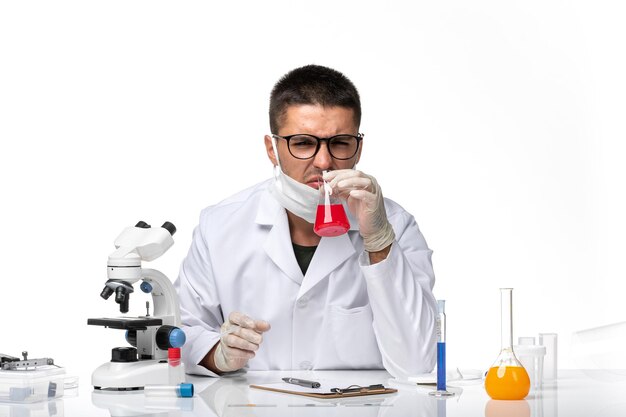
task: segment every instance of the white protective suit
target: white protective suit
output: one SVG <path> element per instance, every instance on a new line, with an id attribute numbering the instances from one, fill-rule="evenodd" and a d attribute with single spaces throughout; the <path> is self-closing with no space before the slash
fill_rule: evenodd
<path id="1" fill-rule="evenodd" d="M 239 311 L 257 320 L 265 320 L 272 325 L 255 355 L 248 363 L 249 370 L 334 369 L 385 369 L 396 377 L 432 371 L 436 360 L 436 302 L 432 292 L 434 277 L 429 249 L 413 217 L 392 200 L 384 199 L 387 217 L 395 232 L 396 239 L 386 260 L 371 266 L 356 221 L 348 212 L 352 229 L 340 237 L 323 237 L 304 277 L 294 255 L 286 212 L 268 192 L 273 180 L 267 180 L 203 210 L 188 254 L 183 262 L 175 285 L 180 298 L 181 317 L 187 341 L 182 350 L 187 372 L 204 375 L 217 375 L 198 364 L 219 340 L 220 326 L 232 311 Z"/>

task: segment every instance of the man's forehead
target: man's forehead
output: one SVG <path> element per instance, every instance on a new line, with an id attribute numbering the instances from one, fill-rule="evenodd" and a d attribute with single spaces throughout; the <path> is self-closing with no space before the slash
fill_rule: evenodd
<path id="1" fill-rule="evenodd" d="M 311 124 L 318 125 L 323 124 L 338 125 L 342 128 L 354 128 L 354 110 L 350 108 L 339 106 L 325 106 L 318 104 L 297 104 L 287 106 L 281 118 L 280 123 L 281 127 L 297 125 L 306 125 Z"/>
<path id="2" fill-rule="evenodd" d="M 285 107 L 284 114 L 289 113 L 310 112 L 327 112 L 340 111 L 349 112 L 354 115 L 354 110 L 349 107 L 334 105 L 325 105 L 317 103 L 304 103 L 302 104 L 290 104 Z"/>

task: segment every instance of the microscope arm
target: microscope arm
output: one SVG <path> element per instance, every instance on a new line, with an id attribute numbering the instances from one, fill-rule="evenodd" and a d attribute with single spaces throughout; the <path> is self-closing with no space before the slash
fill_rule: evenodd
<path id="1" fill-rule="evenodd" d="M 164 318 L 163 324 L 168 324 L 174 326 L 181 326 L 178 297 L 172 283 L 164 274 L 157 270 L 152 269 L 142 268 L 142 279 L 147 282 L 152 286 L 152 290 L 151 294 L 153 299 L 153 316 Z M 168 323 L 166 317 L 171 317 L 173 321 Z"/>

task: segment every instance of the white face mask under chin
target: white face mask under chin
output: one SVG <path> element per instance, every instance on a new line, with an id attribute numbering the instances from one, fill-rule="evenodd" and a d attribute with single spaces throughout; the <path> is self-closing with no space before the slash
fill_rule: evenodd
<path id="1" fill-rule="evenodd" d="M 317 206 L 319 198 L 319 192 L 315 189 L 299 182 L 286 175 L 279 166 L 275 166 L 275 180 L 270 188 L 270 192 L 283 208 L 302 218 L 313 225 L 316 217 Z"/>
<path id="2" fill-rule="evenodd" d="M 319 200 L 319 191 L 293 179 L 283 172 L 281 166 L 274 137 L 272 137 L 272 145 L 278 165 L 274 167 L 274 176 L 275 180 L 270 188 L 270 192 L 282 207 L 310 223 L 314 224 L 316 219 L 317 207 Z M 356 167 L 356 160 L 353 169 Z"/>
<path id="3" fill-rule="evenodd" d="M 274 137 L 272 137 L 272 146 L 278 165 L 274 167 L 274 176 L 275 180 L 270 188 L 270 192 L 283 208 L 312 224 L 315 223 L 317 207 L 319 196 L 318 190 L 314 189 L 291 178 L 282 171 Z"/>

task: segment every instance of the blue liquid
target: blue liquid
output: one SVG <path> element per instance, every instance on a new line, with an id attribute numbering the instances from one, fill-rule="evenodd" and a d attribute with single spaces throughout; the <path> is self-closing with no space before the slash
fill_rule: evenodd
<path id="1" fill-rule="evenodd" d="M 445 353 L 445 342 L 438 342 L 437 345 L 437 391 L 446 391 L 446 376 Z"/>

